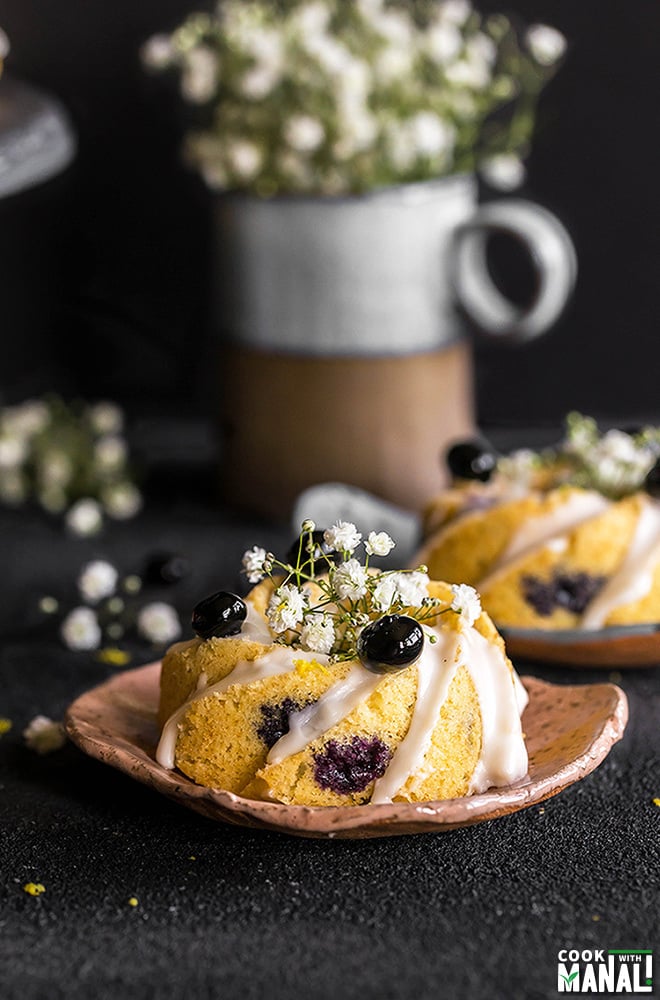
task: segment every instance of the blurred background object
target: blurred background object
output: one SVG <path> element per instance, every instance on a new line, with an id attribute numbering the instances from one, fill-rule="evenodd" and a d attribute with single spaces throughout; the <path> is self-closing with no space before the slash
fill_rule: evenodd
<path id="1" fill-rule="evenodd" d="M 21 233 L 36 254 L 56 234 L 59 249 L 49 257 L 62 276 L 47 329 L 35 322 L 27 331 L 22 304 L 9 301 L 6 330 L 20 328 L 35 348 L 2 370 L 2 391 L 9 402 L 46 387 L 95 398 L 111 395 L 138 412 L 159 409 L 199 415 L 208 412 L 209 397 L 222 391 L 200 360 L 206 357 L 212 200 L 200 179 L 182 164 L 179 151 L 187 127 L 174 82 L 148 77 L 140 64 L 139 49 L 153 33 L 170 30 L 202 5 L 184 0 L 144 0 L 139 4 L 47 4 L 41 0 L 5 0 L 1 21 L 13 47 L 4 72 L 54 92 L 69 110 L 79 138 L 79 155 L 61 200 L 58 220 L 48 224 L 24 203 L 1 208 L 25 213 Z M 573 302 L 550 336 L 509 352 L 481 342 L 476 346 L 477 414 L 482 425 L 548 422 L 558 426 L 566 410 L 574 407 L 613 419 L 657 415 L 656 375 L 658 355 L 655 298 L 660 208 L 654 198 L 659 152 L 653 128 L 657 72 L 652 44 L 660 26 L 660 8 L 637 1 L 625 14 L 614 0 L 521 0 L 507 5 L 488 0 L 478 5 L 484 15 L 505 10 L 526 24 L 548 22 L 564 33 L 569 45 L 562 69 L 541 95 L 535 136 L 521 193 L 548 206 L 567 224 L 577 246 L 582 271 Z M 519 295 L 529 266 L 506 244 L 499 278 L 506 290 Z M 514 173 L 505 162 L 494 165 L 499 185 Z M 483 179 L 483 193 L 497 195 Z"/>

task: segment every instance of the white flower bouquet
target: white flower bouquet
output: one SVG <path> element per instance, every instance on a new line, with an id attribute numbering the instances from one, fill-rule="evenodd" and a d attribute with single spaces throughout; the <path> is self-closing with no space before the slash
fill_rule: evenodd
<path id="1" fill-rule="evenodd" d="M 86 406 L 68 404 L 56 397 L 47 397 L 0 408 L 0 504 L 17 507 L 34 499 L 42 509 L 53 515 L 64 514 L 67 528 L 76 535 L 93 535 L 101 529 L 104 515 L 120 520 L 134 517 L 142 507 L 142 497 L 133 480 L 128 445 L 123 435 L 124 413 L 116 404 L 105 401 Z"/>
<path id="2" fill-rule="evenodd" d="M 266 197 L 281 193 L 348 194 L 383 186 L 430 179 L 481 168 L 501 187 L 515 187 L 525 174 L 521 159 L 528 149 L 538 94 L 557 66 L 567 44 L 561 33 L 545 25 L 534 25 L 521 34 L 502 14 L 482 18 L 467 0 L 412 0 L 407 4 L 390 0 L 280 0 L 221 0 L 214 14 L 193 14 L 170 35 L 156 35 L 143 46 L 143 60 L 150 69 L 178 69 L 184 100 L 198 106 L 204 123 L 187 136 L 187 155 L 213 189 L 244 191 Z"/>

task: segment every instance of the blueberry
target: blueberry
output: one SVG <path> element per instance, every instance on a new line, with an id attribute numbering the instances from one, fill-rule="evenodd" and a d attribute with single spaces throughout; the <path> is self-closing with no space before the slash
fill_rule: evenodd
<path id="1" fill-rule="evenodd" d="M 314 765 L 313 770 L 315 781 L 321 788 L 341 794 L 348 794 L 362 791 L 373 781 L 383 775 L 392 756 L 392 752 L 389 746 L 377 736 L 365 737 L 354 735 L 350 741 L 331 740 L 313 756 Z"/>
<path id="2" fill-rule="evenodd" d="M 548 617 L 552 614 L 555 608 L 555 585 L 553 580 L 548 581 L 544 581 L 537 577 L 530 575 L 522 576 L 521 585 L 522 593 L 525 601 L 534 609 L 539 616 Z"/>
<path id="3" fill-rule="evenodd" d="M 555 604 L 579 615 L 585 611 L 588 605 L 605 583 L 606 578 L 602 576 L 593 576 L 584 572 L 570 573 L 556 573 L 555 578 Z"/>
<path id="4" fill-rule="evenodd" d="M 453 477 L 457 479 L 475 480 L 486 482 L 490 479 L 497 466 L 497 456 L 491 445 L 483 439 L 475 439 L 457 443 L 449 448 L 445 457 L 447 465 Z"/>
<path id="5" fill-rule="evenodd" d="M 269 703 L 260 705 L 261 719 L 257 728 L 257 734 L 266 746 L 271 749 L 279 739 L 289 732 L 289 718 L 292 713 L 300 711 L 303 706 L 299 702 L 287 697 L 277 704 Z"/>
<path id="6" fill-rule="evenodd" d="M 648 473 L 644 482 L 644 489 L 655 499 L 660 499 L 660 459 L 658 459 Z"/>
<path id="7" fill-rule="evenodd" d="M 358 655 L 365 668 L 376 674 L 386 674 L 401 670 L 415 662 L 421 654 L 424 642 L 424 634 L 419 623 L 409 616 L 395 614 L 384 616 L 365 627 L 358 638 L 357 647 Z"/>
<path id="8" fill-rule="evenodd" d="M 285 562 L 296 568 L 300 557 L 300 569 L 309 576 L 328 570 L 328 561 L 336 563 L 340 557 L 338 553 L 330 549 L 324 539 L 324 530 L 313 530 L 311 540 L 314 547 L 311 560 L 308 551 L 300 547 L 309 545 L 309 534 L 304 534 L 299 536 L 288 551 Z"/>
<path id="9" fill-rule="evenodd" d="M 241 598 L 234 594 L 226 592 L 217 592 L 198 603 L 193 610 L 192 619 L 192 628 L 199 637 L 207 639 L 213 636 L 220 637 L 232 636 L 239 633 L 247 614 L 247 607 Z"/>
<path id="10" fill-rule="evenodd" d="M 606 582 L 606 576 L 593 576 L 584 572 L 571 573 L 559 571 L 546 581 L 531 575 L 524 576 L 521 581 L 523 597 L 530 606 L 542 617 L 549 617 L 556 608 L 563 608 L 575 614 L 582 614 L 586 608 Z"/>
<path id="11" fill-rule="evenodd" d="M 185 578 L 190 572 L 190 562 L 184 557 L 171 553 L 157 553 L 148 557 L 143 571 L 141 575 L 145 582 L 156 585 L 168 584 L 174 584 Z"/>

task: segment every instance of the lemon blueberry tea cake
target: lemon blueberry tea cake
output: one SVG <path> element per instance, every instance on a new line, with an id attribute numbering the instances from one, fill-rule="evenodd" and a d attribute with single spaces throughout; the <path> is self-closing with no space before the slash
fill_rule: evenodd
<path id="1" fill-rule="evenodd" d="M 453 798 L 516 782 L 527 773 L 527 756 L 519 718 L 527 697 L 507 658 L 503 643 L 471 587 L 432 582 L 423 567 L 408 571 L 379 571 L 370 564 L 374 557 L 386 555 L 395 543 L 383 532 L 371 532 L 365 542 L 353 524 L 341 521 L 322 533 L 308 520 L 285 562 L 256 547 L 244 554 L 244 566 L 253 588 L 244 600 L 225 591 L 210 596 L 195 607 L 192 624 L 198 638 L 172 646 L 163 660 L 159 717 L 162 731 L 156 759 L 166 768 L 177 768 L 198 784 L 283 803 L 328 806 Z M 363 561 L 354 554 L 363 546 Z"/>
<path id="2" fill-rule="evenodd" d="M 609 625 L 660 622 L 660 429 L 648 428 L 628 433 L 614 429 L 601 436 L 593 420 L 574 414 L 568 418 L 566 440 L 545 452 L 520 451 L 500 459 L 485 442 L 466 442 L 453 446 L 446 457 L 454 479 L 452 487 L 430 503 L 425 513 L 426 540 L 419 556 L 428 565 L 431 576 L 453 581 L 460 580 L 478 588 L 485 609 L 499 626 L 549 629 L 581 628 L 594 630 Z"/>

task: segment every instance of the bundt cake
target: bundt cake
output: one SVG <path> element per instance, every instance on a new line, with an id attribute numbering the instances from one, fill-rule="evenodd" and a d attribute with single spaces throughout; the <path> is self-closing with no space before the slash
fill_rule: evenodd
<path id="1" fill-rule="evenodd" d="M 159 716 L 162 732 L 156 758 L 165 767 L 178 769 L 199 784 L 281 803 L 326 806 L 447 799 L 518 781 L 527 773 L 527 756 L 519 718 L 527 697 L 507 658 L 502 641 L 471 587 L 432 582 L 422 567 L 411 571 L 379 571 L 370 564 L 374 556 L 387 554 L 393 543 L 385 533 L 371 533 L 365 543 L 353 525 L 340 522 L 322 533 L 307 521 L 291 555 L 282 561 L 256 547 L 244 556 L 244 567 L 254 587 L 244 600 L 222 591 L 197 604 L 193 616 L 194 639 L 174 645 L 165 656 L 162 668 Z M 362 563 L 354 554 L 362 543 L 366 557 Z"/>
<path id="2" fill-rule="evenodd" d="M 481 441 L 464 442 L 452 447 L 447 458 L 455 480 L 451 488 L 430 503 L 425 513 L 426 540 L 418 557 L 428 565 L 431 577 L 465 582 L 478 589 L 483 605 L 499 627 L 593 630 L 612 625 L 660 622 L 660 438 L 655 427 L 629 433 L 613 430 L 601 436 L 592 420 L 571 414 L 564 442 L 543 452 L 522 451 L 501 459 Z"/>

